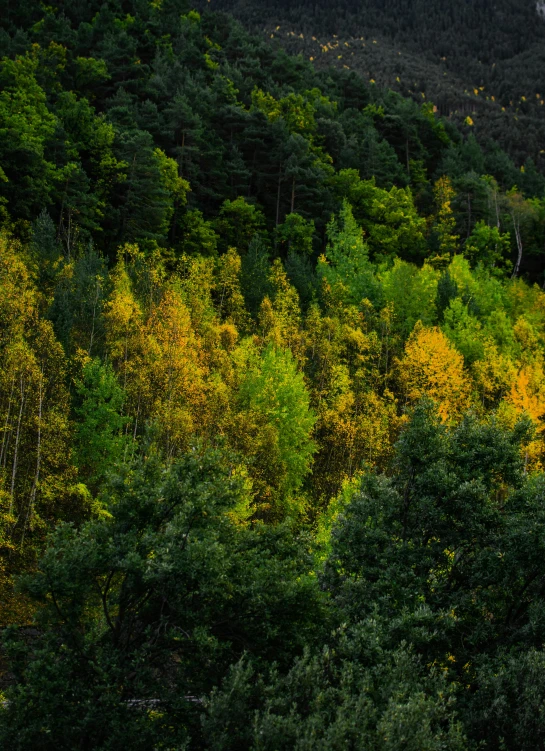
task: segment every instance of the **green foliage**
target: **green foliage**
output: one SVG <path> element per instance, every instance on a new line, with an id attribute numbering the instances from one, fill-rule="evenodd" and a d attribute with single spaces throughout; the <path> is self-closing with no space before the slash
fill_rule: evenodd
<path id="1" fill-rule="evenodd" d="M 506 590 L 504 584 L 511 575 L 531 576 L 531 567 L 524 550 L 513 547 L 520 518 L 520 497 L 532 492 L 532 483 L 525 482 L 519 444 L 529 439 L 528 424 L 520 423 L 511 433 L 493 422 L 483 423 L 468 415 L 457 428 L 448 431 L 439 423 L 428 403 L 417 408 L 398 445 L 393 478 L 365 477 L 360 490 L 340 516 L 332 538 L 334 543 L 324 577 L 341 608 L 354 619 L 367 614 L 385 618 L 394 641 L 398 627 L 429 661 L 444 659 L 461 681 L 468 664 L 491 650 L 499 653 L 511 640 L 514 627 L 520 643 L 533 644 L 533 637 L 524 637 L 527 622 L 532 619 L 533 627 L 542 628 L 525 607 L 519 611 L 520 618 L 515 625 L 511 615 L 518 599 L 518 588 Z M 500 488 L 507 489 L 507 501 L 499 497 Z"/>
<path id="2" fill-rule="evenodd" d="M 146 241 L 160 241 L 165 239 L 168 232 L 176 201 L 184 200 L 187 183 L 176 176 L 177 169 L 175 164 L 165 156 L 161 150 L 153 148 L 153 141 L 149 133 L 141 131 L 128 131 L 123 134 L 119 153 L 127 167 L 127 177 L 124 186 L 123 202 L 120 210 L 121 228 L 120 241 L 133 242 L 137 240 Z"/>
<path id="3" fill-rule="evenodd" d="M 479 89 L 452 103 L 445 61 L 434 62 L 449 94 L 433 107 L 425 84 L 411 77 L 409 99 L 399 95 L 415 62 L 395 48 L 396 94 L 366 79 L 382 73 L 384 39 L 320 39 L 274 26 L 274 32 L 320 54 L 317 67 L 245 32 L 230 16 L 189 10 L 184 0 L 72 3 L 60 0 L 56 7 L 6 3 L 0 14 L 0 281 L 0 588 L 2 636 L 0 746 L 11 749 L 347 749 L 530 749 L 543 745 L 544 541 L 545 392 L 544 187 L 540 156 L 515 164 L 492 140 L 503 126 L 482 125 L 500 106 Z M 446 4 L 441 21 L 457 19 L 480 12 Z M 434 2 L 425 7 L 431 22 L 409 32 L 420 40 L 438 19 Z M 521 133 L 539 106 L 520 101 Z M 332 9 L 346 29 L 361 11 Z M 366 22 L 374 24 L 384 11 L 372 0 Z M 367 54 L 365 81 L 352 71 Z M 312 18 L 323 23 L 319 2 Z M 289 8 L 296 17 L 306 0 Z"/>
<path id="4" fill-rule="evenodd" d="M 0 189 L 11 213 L 29 219 L 48 202 L 56 175 L 55 165 L 47 157 L 47 147 L 53 138 L 58 120 L 48 109 L 46 103 L 46 94 L 36 79 L 38 60 L 25 56 L 12 60 L 3 57 L 0 68 L 0 80 L 2 89 L 0 95 L 0 158 L 3 178 L 0 182 Z"/>
<path id="5" fill-rule="evenodd" d="M 318 265 L 318 274 L 322 278 L 324 286 L 324 294 L 332 299 L 334 304 L 359 305 L 366 299 L 377 300 L 377 285 L 374 275 L 374 269 L 368 257 L 368 249 L 362 237 L 362 231 L 355 221 L 350 204 L 345 200 L 338 219 L 332 219 L 328 226 L 328 234 L 329 244 L 325 255 L 320 258 Z"/>
<path id="6" fill-rule="evenodd" d="M 342 86 L 351 105 L 373 117 L 382 131 L 398 130 L 395 148 L 413 187 L 419 182 L 416 166 L 422 159 L 436 161 L 445 144 L 449 144 L 449 174 L 455 177 L 454 170 L 485 172 L 502 171 L 507 183 L 518 182 L 517 171 L 523 166 L 522 178 L 537 197 L 543 193 L 543 177 L 536 178 L 535 162 L 543 170 L 541 147 L 545 130 L 543 118 L 543 92 L 537 72 L 545 31 L 536 3 L 502 0 L 491 7 L 478 3 L 467 5 L 451 0 L 446 2 L 414 0 L 367 0 L 362 6 L 348 0 L 321 1 L 299 0 L 288 4 L 279 0 L 217 0 L 216 9 L 229 11 L 252 27 L 266 30 L 272 46 L 280 45 L 289 52 L 311 60 L 316 68 L 338 78 L 361 77 L 376 88 L 385 88 L 412 100 L 404 103 L 404 111 L 420 112 L 417 128 L 404 125 L 381 100 L 355 93 L 351 85 Z M 426 131 L 425 148 L 421 149 L 415 139 L 416 128 Z M 457 138 L 454 123 L 470 136 L 465 144 Z M 436 111 L 448 117 L 448 123 L 438 121 Z M 378 173 L 374 162 L 371 174 Z M 511 160 L 500 149 L 509 152 Z"/>
<path id="7" fill-rule="evenodd" d="M 256 206 L 248 203 L 244 198 L 240 197 L 233 201 L 227 199 L 222 205 L 215 225 L 215 229 L 220 238 L 222 248 L 234 247 L 241 253 L 246 253 L 251 241 L 264 227 L 264 218 L 261 212 Z"/>
<path id="8" fill-rule="evenodd" d="M 190 210 L 184 216 L 181 225 L 182 237 L 181 246 L 182 252 L 190 255 L 201 254 L 207 256 L 213 256 L 217 255 L 218 236 L 211 225 L 211 223 L 206 221 L 199 210 Z"/>
<path id="9" fill-rule="evenodd" d="M 271 292 L 271 285 L 268 277 L 270 257 L 269 252 L 264 242 L 258 236 L 254 236 L 250 243 L 248 250 L 242 257 L 241 287 L 248 310 L 253 314 L 257 313 L 264 297 Z"/>
<path id="10" fill-rule="evenodd" d="M 79 349 L 92 356 L 102 349 L 104 333 L 103 307 L 107 284 L 107 274 L 105 260 L 91 246 L 75 260 L 62 266 L 56 274 L 53 296 L 47 315 L 53 323 L 56 335 L 66 351 L 71 353 Z"/>
<path id="11" fill-rule="evenodd" d="M 467 364 L 471 364 L 476 361 L 484 359 L 484 350 L 485 338 L 480 321 L 469 312 L 468 308 L 459 297 L 451 301 L 449 306 L 444 312 L 444 319 L 443 330 L 459 352 L 463 355 Z"/>
<path id="12" fill-rule="evenodd" d="M 399 188 L 395 186 L 388 190 L 375 186 L 375 178 L 365 181 L 361 180 L 356 170 L 341 170 L 335 178 L 335 185 L 340 194 L 349 201 L 353 209 L 354 215 L 367 234 L 367 240 L 373 259 L 382 260 L 397 256 L 406 260 L 420 261 L 426 252 L 425 239 L 425 221 L 417 214 L 410 188 Z"/>
<path id="13" fill-rule="evenodd" d="M 78 421 L 75 437 L 75 460 L 82 476 L 95 485 L 123 459 L 123 452 L 126 447 L 126 441 L 121 430 L 128 423 L 128 419 L 122 416 L 122 412 L 125 396 L 118 384 L 112 365 L 103 365 L 97 358 L 86 364 L 83 369 L 82 378 L 76 385 L 76 392 L 80 403 L 76 410 Z"/>
<path id="14" fill-rule="evenodd" d="M 434 322 L 436 315 L 436 304 L 439 274 L 430 265 L 425 265 L 420 269 L 397 258 L 392 268 L 384 272 L 381 276 L 383 294 L 386 301 L 393 306 L 396 324 L 403 332 L 406 337 L 414 327 L 417 321 L 421 321 L 425 325 L 429 325 Z"/>
<path id="15" fill-rule="evenodd" d="M 48 212 L 44 209 L 40 214 L 36 220 L 33 227 L 32 244 L 34 252 L 36 256 L 39 269 L 40 281 L 40 286 L 49 292 L 54 283 L 61 264 L 62 251 L 57 239 L 55 226 Z"/>
<path id="16" fill-rule="evenodd" d="M 276 514 L 283 509 L 289 514 L 296 514 L 301 511 L 300 502 L 297 497 L 305 477 L 309 472 L 313 454 L 316 450 L 316 445 L 311 437 L 316 418 L 310 407 L 309 398 L 302 373 L 298 372 L 297 365 L 290 351 L 283 351 L 270 346 L 265 349 L 259 361 L 249 363 L 249 369 L 241 384 L 240 393 L 243 403 L 266 419 L 266 425 L 274 430 L 269 449 L 271 453 L 269 460 L 274 463 L 276 453 L 279 475 L 276 479 L 278 496 Z"/>
<path id="17" fill-rule="evenodd" d="M 426 676 L 415 656 L 403 651 L 382 658 L 385 662 L 372 668 L 366 667 L 364 652 L 356 636 L 353 642 L 342 635 L 336 650 L 326 650 L 316 658 L 308 655 L 298 660 L 287 675 L 280 675 L 274 670 L 267 681 L 243 661 L 232 668 L 221 689 L 212 694 L 204 720 L 204 731 L 207 747 L 213 749 L 255 748 L 265 750 L 298 748 L 302 750 L 358 747 L 386 750 L 401 748 L 457 751 L 467 747 L 461 726 L 456 720 L 446 686 L 437 675 Z M 247 718 L 253 709 L 253 723 L 248 723 Z"/>
<path id="18" fill-rule="evenodd" d="M 510 253 L 510 237 L 509 233 L 501 234 L 497 227 L 490 227 L 482 221 L 477 223 L 471 235 L 467 240 L 465 244 L 465 253 L 473 265 L 481 264 L 486 267 L 492 269 L 497 267 L 500 274 L 504 270 L 506 265 L 509 271 L 509 266 L 508 257 Z"/>
<path id="19" fill-rule="evenodd" d="M 15 749 L 72 747 L 83 744 L 91 748 L 114 748 L 129 739 L 134 748 L 148 749 L 166 742 L 183 747 L 191 728 L 198 730 L 199 705 L 193 701 L 209 691 L 230 662 L 238 660 L 243 651 L 284 662 L 312 633 L 320 599 L 315 580 L 307 574 L 310 563 L 304 541 L 283 529 L 240 525 L 240 509 L 249 502 L 243 477 L 233 472 L 218 453 L 194 451 L 167 469 L 153 456 L 119 474 L 104 497 L 110 515 L 83 525 L 80 530 L 66 525 L 58 527 L 43 558 L 41 572 L 27 579 L 24 586 L 44 603 L 40 615 L 43 632 L 31 653 L 26 650 L 16 630 L 8 634 L 5 643 L 13 658 L 19 681 L 2 713 L 0 734 L 3 744 Z M 45 682 L 55 689 L 42 698 Z M 144 697 L 152 700 L 149 706 L 137 704 Z M 165 669 L 171 677 L 162 680 Z"/>
<path id="20" fill-rule="evenodd" d="M 315 226 L 313 221 L 307 221 L 303 217 L 296 213 L 291 213 L 286 218 L 284 222 L 276 228 L 275 235 L 276 240 L 284 250 L 284 253 L 310 257 L 313 252 L 313 242 L 315 230 Z"/>
<path id="21" fill-rule="evenodd" d="M 436 306 L 438 317 L 441 320 L 447 307 L 448 307 L 451 301 L 458 296 L 458 286 L 455 280 L 451 276 L 448 269 L 441 275 L 438 281 L 437 287 Z"/>

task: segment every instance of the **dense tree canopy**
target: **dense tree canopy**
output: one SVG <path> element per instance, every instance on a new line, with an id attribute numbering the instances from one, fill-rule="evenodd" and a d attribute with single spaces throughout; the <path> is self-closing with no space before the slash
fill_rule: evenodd
<path id="1" fill-rule="evenodd" d="M 367 80 L 392 89 L 419 103 L 426 101 L 494 151 L 494 141 L 532 175 L 545 164 L 545 152 L 542 147 L 545 135 L 544 104 L 541 70 L 544 58 L 545 18 L 541 4 L 534 0 L 371 0 L 208 0 L 200 0 L 198 7 L 232 12 L 265 38 L 293 53 L 301 54 L 319 69 L 354 70 Z M 503 158 L 497 148 L 492 158 L 498 168 Z M 467 160 L 472 151 L 464 149 Z"/>
<path id="2" fill-rule="evenodd" d="M 181 0 L 0 5 L 0 744 L 5 749 L 268 750 L 360 749 L 445 751 L 544 748 L 545 537 L 544 498 L 545 368 L 545 178 L 536 166 L 516 164 L 507 153 L 459 129 L 431 106 L 382 89 L 343 67 L 323 72 L 250 34 L 229 16 L 192 10 Z"/>

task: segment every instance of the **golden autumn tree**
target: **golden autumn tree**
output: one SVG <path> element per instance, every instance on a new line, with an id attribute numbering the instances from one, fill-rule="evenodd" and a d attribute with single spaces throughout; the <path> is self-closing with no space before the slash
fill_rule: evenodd
<path id="1" fill-rule="evenodd" d="M 521 367 L 513 381 L 510 390 L 499 409 L 500 415 L 507 424 L 511 425 L 523 415 L 530 418 L 535 427 L 534 439 L 525 448 L 525 459 L 526 467 L 533 470 L 539 470 L 543 468 L 545 453 L 543 447 L 543 436 L 545 432 L 545 375 L 541 362 Z"/>
<path id="2" fill-rule="evenodd" d="M 198 435 L 212 441 L 223 435 L 230 420 L 233 407 L 233 391 L 236 387 L 235 380 L 233 355 L 238 345 L 242 333 L 247 333 L 251 325 L 251 319 L 245 308 L 240 286 L 241 260 L 236 250 L 231 248 L 217 261 L 208 258 L 184 256 L 181 260 L 179 278 L 175 286 L 189 312 L 199 352 L 199 367 L 204 368 L 206 375 L 203 381 L 206 397 L 198 422 Z"/>
<path id="3" fill-rule="evenodd" d="M 221 318 L 234 324 L 238 330 L 245 330 L 249 328 L 249 316 L 245 308 L 245 304 L 240 285 L 241 265 L 241 258 L 235 248 L 229 248 L 225 254 L 221 256 L 217 263 L 215 288 L 218 312 Z"/>
<path id="4" fill-rule="evenodd" d="M 25 263 L 24 251 L 20 243 L 11 238 L 7 233 L 0 233 L 0 323 L 0 348 L 22 333 L 33 317 L 38 298 L 38 291 L 32 274 L 29 269 L 29 264 Z"/>
<path id="5" fill-rule="evenodd" d="M 506 400 L 515 407 L 518 412 L 527 414 L 534 422 L 538 423 L 545 414 L 545 376 L 541 366 L 538 365 L 534 366 L 528 366 L 521 368 L 514 382 L 511 386 L 510 392 Z"/>
<path id="6" fill-rule="evenodd" d="M 318 414 L 315 433 L 319 448 L 314 464 L 312 482 L 314 491 L 321 503 L 327 503 L 339 490 L 343 482 L 362 469 L 364 465 L 380 466 L 390 454 L 398 423 L 395 398 L 384 386 L 384 372 L 388 367 L 388 355 L 384 348 L 385 336 L 369 327 L 365 314 L 353 306 L 342 308 L 339 316 L 323 315 L 317 306 L 311 306 L 305 320 L 306 368 L 313 406 Z"/>
<path id="7" fill-rule="evenodd" d="M 124 258 L 120 257 L 110 276 L 112 292 L 104 307 L 106 350 L 108 357 L 112 363 L 118 378 L 119 383 L 127 395 L 125 409 L 134 424 L 133 430 L 136 435 L 141 423 L 140 414 L 149 396 L 149 384 L 144 374 L 143 365 L 145 347 L 144 324 L 144 316 L 140 305 L 136 298 Z"/>
<path id="8" fill-rule="evenodd" d="M 498 407 L 502 399 L 509 393 L 517 375 L 517 366 L 508 356 L 500 352 L 496 344 L 488 339 L 484 342 L 483 357 L 472 364 L 471 371 L 475 389 L 478 399 L 478 404 L 482 410 L 494 409 Z"/>
<path id="9" fill-rule="evenodd" d="M 174 287 L 166 290 L 159 305 L 154 308 L 144 328 L 145 346 L 139 382 L 140 394 L 144 388 L 141 380 L 145 379 L 147 395 L 143 410 L 147 418 L 157 421 L 160 426 L 167 458 L 171 459 L 188 447 L 190 438 L 206 425 L 207 397 L 205 382 L 206 368 L 199 340 L 193 329 L 190 314 L 178 291 Z"/>
<path id="10" fill-rule="evenodd" d="M 126 393 L 125 408 L 134 437 L 140 435 L 147 425 L 154 424 L 158 430 L 159 441 L 169 461 L 187 449 L 195 437 L 211 439 L 222 431 L 222 423 L 229 419 L 232 364 L 230 353 L 238 339 L 238 332 L 231 319 L 222 322 L 213 304 L 214 282 L 212 259 L 182 259 L 179 276 L 173 276 L 167 284 L 151 259 L 147 270 L 137 255 L 138 264 L 120 259 L 112 274 L 112 293 L 105 306 L 105 321 L 107 350 L 121 386 Z M 228 273 L 225 284 L 233 284 Z M 225 291 L 224 303 L 229 292 Z"/>
<path id="11" fill-rule="evenodd" d="M 290 282 L 280 260 L 276 259 L 272 265 L 268 278 L 272 288 L 272 296 L 266 296 L 262 303 L 259 314 L 259 331 L 264 343 L 270 343 L 277 347 L 289 347 L 296 357 L 302 355 L 301 316 L 299 295 Z"/>
<path id="12" fill-rule="evenodd" d="M 445 421 L 456 419 L 469 407 L 469 384 L 463 367 L 464 363 L 462 355 L 455 350 L 441 330 L 436 327 L 427 328 L 418 322 L 406 343 L 404 356 L 397 363 L 398 379 L 406 401 L 413 403 L 424 397 L 429 397 L 437 403 L 440 416 Z"/>

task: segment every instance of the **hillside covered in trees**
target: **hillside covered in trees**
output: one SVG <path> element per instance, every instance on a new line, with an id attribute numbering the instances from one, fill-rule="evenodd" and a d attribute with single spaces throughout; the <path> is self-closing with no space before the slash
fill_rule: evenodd
<path id="1" fill-rule="evenodd" d="M 470 116 L 470 130 L 483 144 L 495 139 L 520 166 L 529 157 L 542 169 L 545 165 L 545 121 L 542 73 L 545 56 L 545 15 L 540 3 L 533 0 L 366 0 L 298 0 L 294 2 L 282 0 L 200 0 L 201 7 L 230 11 L 266 38 L 274 40 L 290 52 L 301 54 L 319 68 L 335 67 L 357 71 L 367 81 L 372 80 L 419 102 L 432 101 L 440 113 L 464 128 L 466 118 Z"/>
<path id="2" fill-rule="evenodd" d="M 533 750 L 545 748 L 545 447 L 545 178 L 534 161 L 515 162 L 501 147 L 442 117 L 427 100 L 416 101 L 370 82 L 346 67 L 321 69 L 246 31 L 228 15 L 193 10 L 181 0 L 90 1 L 49 5 L 0 3 L 0 747 L 16 751 L 72 749 L 264 751 L 372 749 L 383 751 Z"/>

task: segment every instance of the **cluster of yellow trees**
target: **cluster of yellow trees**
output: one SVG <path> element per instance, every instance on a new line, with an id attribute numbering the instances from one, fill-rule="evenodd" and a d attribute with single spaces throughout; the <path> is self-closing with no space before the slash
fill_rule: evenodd
<path id="1" fill-rule="evenodd" d="M 322 296 L 303 308 L 280 259 L 268 264 L 267 292 L 256 315 L 248 312 L 241 284 L 241 254 L 233 247 L 219 257 L 184 256 L 168 272 L 160 256 L 144 255 L 135 245 L 123 247 L 111 271 L 91 271 L 92 316 L 72 316 L 69 343 L 62 346 L 55 332 L 60 324 L 51 313 L 59 288 L 70 289 L 79 273 L 76 260 L 59 262 L 54 283 L 46 283 L 33 252 L 5 233 L 0 240 L 0 502 L 4 585 L 12 572 L 31 562 L 48 529 L 58 518 L 77 520 L 97 512 L 96 485 L 76 441 L 85 416 L 81 406 L 82 383 L 90 363 L 112 370 L 120 395 L 117 406 L 97 389 L 94 402 L 117 412 L 118 441 L 111 462 L 125 462 L 137 443 L 152 442 L 169 462 L 199 441 L 221 447 L 232 455 L 233 471 L 244 471 L 253 489 L 256 515 L 271 521 L 303 515 L 311 519 L 335 497 L 344 483 L 367 466 L 385 466 L 408 407 L 424 397 L 433 399 L 444 422 L 456 421 L 468 408 L 511 424 L 524 413 L 536 424 L 535 439 L 527 450 L 528 469 L 541 468 L 543 458 L 541 435 L 545 413 L 544 357 L 545 293 L 521 280 L 506 281 L 480 269 L 472 270 L 465 257 L 454 255 L 448 267 L 416 266 L 398 259 L 388 265 L 372 267 L 358 252 L 361 230 L 350 239 L 349 214 L 320 261 Z M 364 263 L 374 301 L 363 297 L 357 305 L 344 293 L 355 278 L 342 278 L 342 252 Z M 67 309 L 77 305 L 68 295 Z"/>

